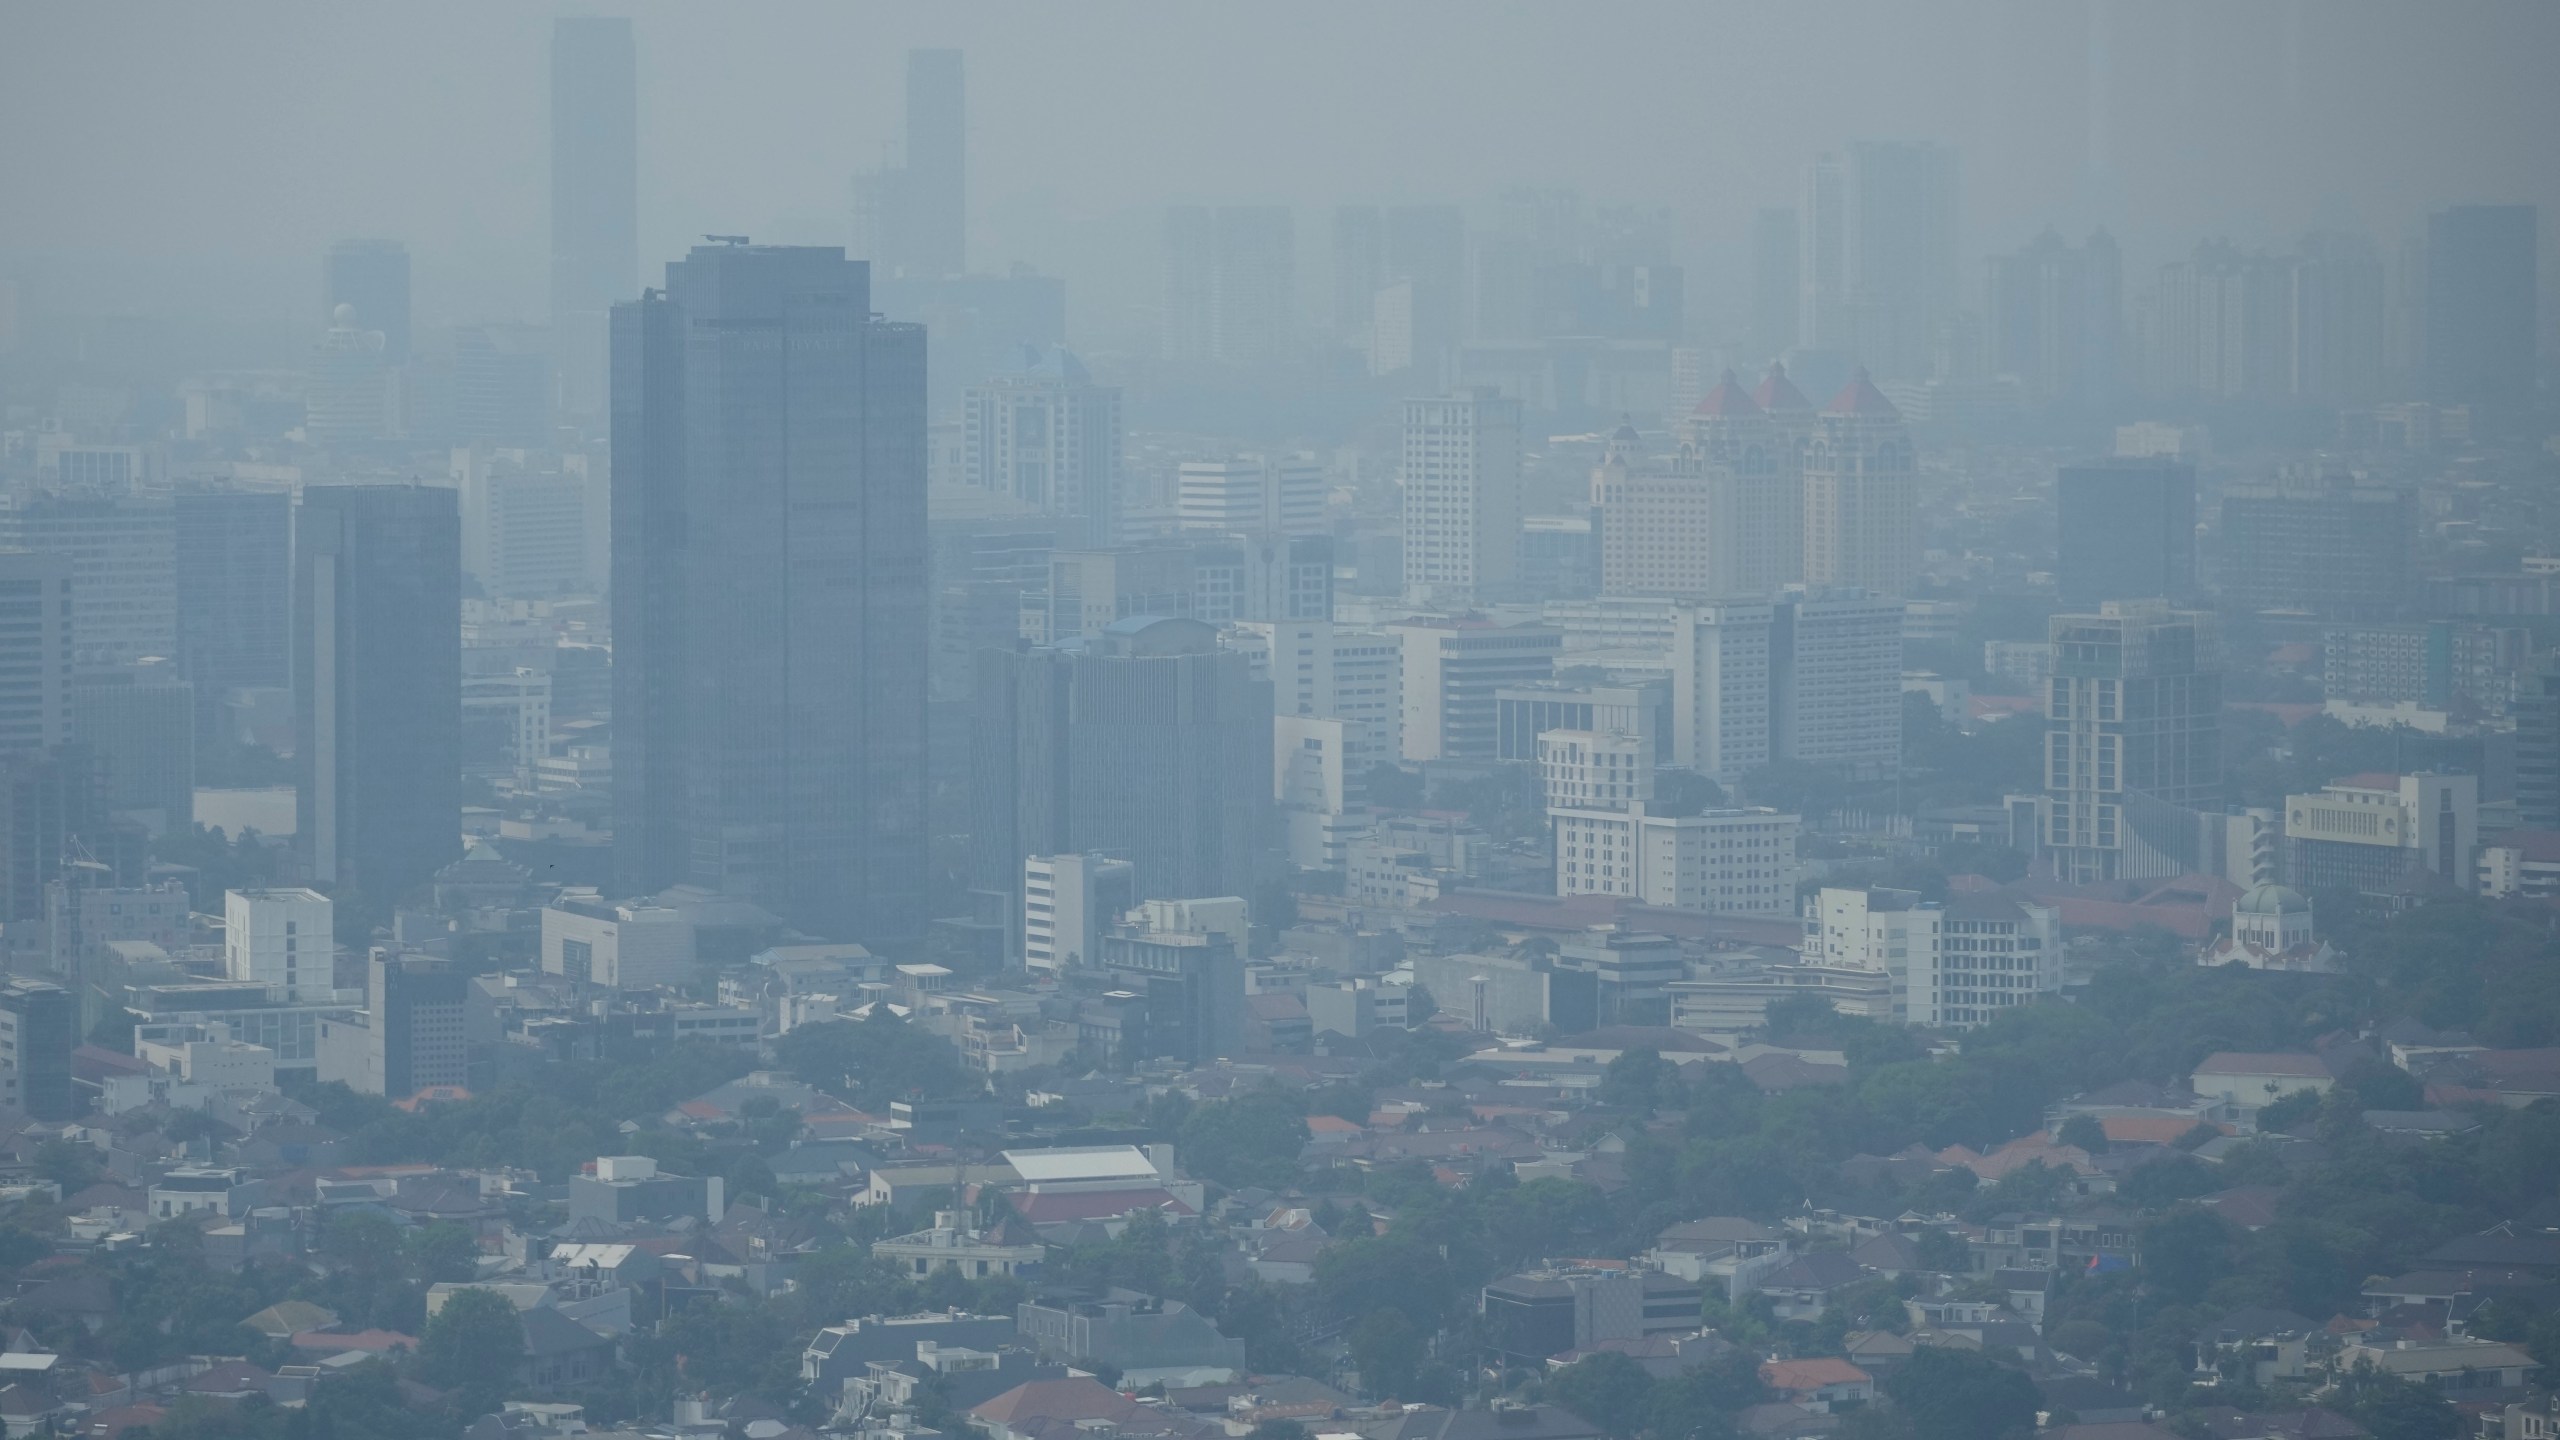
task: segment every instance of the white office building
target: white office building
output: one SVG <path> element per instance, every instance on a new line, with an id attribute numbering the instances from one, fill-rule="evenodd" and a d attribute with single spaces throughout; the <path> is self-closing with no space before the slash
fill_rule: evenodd
<path id="1" fill-rule="evenodd" d="M 1809 966 L 1885 973 L 1889 978 L 1898 1017 L 1912 1024 L 1940 1028 L 1967 1028 L 1990 1021 L 2000 1011 L 2061 990 L 2060 922 L 2057 910 L 1995 894 L 1961 894 L 1942 904 L 1923 901 L 1915 892 L 1886 889 L 1861 890 L 1826 887 L 1805 902 L 1804 960 Z"/>
<path id="2" fill-rule="evenodd" d="M 1762 765 L 1788 760 L 1837 765 L 1856 775 L 1882 775 L 1899 763 L 1901 736 L 1900 604 L 1854 592 L 1789 590 L 1772 602 L 1703 602 L 1675 607 L 1673 647 L 1673 757 L 1680 763 L 1729 785 Z"/>
<path id="3" fill-rule="evenodd" d="M 309 1000 L 329 1000 L 334 992 L 333 906 L 329 897 L 305 887 L 226 892 L 225 910 L 225 973 L 227 980 L 265 985 L 272 1001 L 289 1004 Z"/>
<path id="4" fill-rule="evenodd" d="M 963 425 L 963 473 L 969 486 L 1008 496 L 1045 514 L 1081 521 L 1080 532 L 1067 537 L 1075 546 L 1100 547 L 1117 544 L 1123 437 L 1120 389 L 1094 383 L 1081 361 L 1061 347 L 1027 347 L 1017 369 L 967 390 Z"/>
<path id="5" fill-rule="evenodd" d="M 1682 816 L 1652 815 L 1640 801 L 1622 808 L 1556 807 L 1548 811 L 1555 828 L 1557 895 L 1610 894 L 1652 905 L 1712 913 L 1783 916 L 1792 913 L 1802 868 L 1798 857 L 1800 818 L 1765 808 L 1717 809 Z"/>
<path id="6" fill-rule="evenodd" d="M 1462 608 L 1493 598 L 1514 578 L 1522 513 L 1519 402 L 1482 385 L 1434 398 L 1419 398 L 1406 401 L 1401 465 L 1403 577 L 1407 599 L 1417 603 Z"/>
<path id="7" fill-rule="evenodd" d="M 1322 461 L 1312 451 L 1289 454 L 1246 454 L 1218 460 L 1183 461 L 1177 475 L 1177 522 L 1181 530 L 1291 537 L 1324 534 L 1327 480 Z"/>
<path id="8" fill-rule="evenodd" d="M 1499 750 L 1497 691 L 1551 678 L 1562 639 L 1559 631 L 1539 625 L 1505 626 L 1491 620 L 1473 618 L 1413 621 L 1386 627 L 1401 645 L 1401 741 L 1405 760 L 1495 759 Z"/>
<path id="9" fill-rule="evenodd" d="M 641 904 L 606 904 L 591 891 L 567 893 L 541 913 L 540 960 L 543 971 L 578 982 L 614 988 L 678 986 L 699 978 L 695 930 L 686 912 L 670 907 Z"/>
<path id="10" fill-rule="evenodd" d="M 1095 854 L 1069 853 L 1025 858 L 1023 948 L 1027 968 L 1052 973 L 1098 962 L 1098 941 L 1134 902 L 1135 872 L 1132 863 Z"/>
<path id="11" fill-rule="evenodd" d="M 459 490 L 463 568 L 489 597 L 532 598 L 591 592 L 597 588 L 589 561 L 601 548 L 594 533 L 602 517 L 586 475 L 527 470 L 523 451 L 489 452 L 460 447 L 453 452 L 451 469 Z"/>
<path id="12" fill-rule="evenodd" d="M 1222 644 L 1249 656 L 1255 678 L 1271 681 L 1277 716 L 1342 721 L 1345 775 L 1354 782 L 1378 763 L 1392 763 L 1400 755 L 1402 641 L 1385 632 L 1338 626 L 1327 620 L 1237 622 L 1222 635 Z"/>

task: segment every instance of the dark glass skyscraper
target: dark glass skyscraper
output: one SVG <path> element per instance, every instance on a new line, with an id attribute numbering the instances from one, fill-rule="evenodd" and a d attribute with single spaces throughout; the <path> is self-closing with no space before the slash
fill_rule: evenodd
<path id="1" fill-rule="evenodd" d="M 2536 208 L 2529 205 L 2464 205 L 2434 213 L 2428 218 L 2422 356 L 2428 393 L 2436 400 L 2521 406 L 2530 401 L 2534 386 L 2538 297 Z"/>
<path id="2" fill-rule="evenodd" d="M 2091 609 L 2108 600 L 2162 599 L 2177 605 L 2191 601 L 2196 579 L 2196 480 L 2193 466 L 2164 458 L 2112 458 L 2061 467 L 2057 477 L 2059 537 L 2057 576 L 2062 604 L 2073 609 Z"/>
<path id="3" fill-rule="evenodd" d="M 291 683 L 288 655 L 292 631 L 292 501 L 289 493 L 194 489 L 179 491 L 174 498 L 178 659 L 183 677 L 194 687 L 199 740 L 216 735 L 224 698 L 237 689 L 282 688 Z"/>
<path id="4" fill-rule="evenodd" d="M 612 485 L 616 886 L 631 894 L 688 881 L 752 900 L 819 935 L 878 944 L 919 937 L 925 922 L 925 666 L 926 662 L 925 339 L 922 328 L 871 319 L 867 265 L 834 248 L 737 245 L 705 245 L 667 268 L 667 287 L 614 311 Z"/>
<path id="5" fill-rule="evenodd" d="M 456 491 L 411 485 L 308 486 L 303 492 L 294 566 L 295 639 L 293 661 L 297 732 L 297 853 L 308 879 L 344 902 L 351 892 L 383 908 L 429 878 L 460 851 L 460 531 Z"/>
<path id="6" fill-rule="evenodd" d="M 638 284 L 635 44 L 630 20 L 618 18 L 561 18 L 554 21 L 551 55 L 551 165 L 552 321 L 560 399 L 567 413 L 590 416 L 603 410 L 609 309 L 629 297 Z"/>

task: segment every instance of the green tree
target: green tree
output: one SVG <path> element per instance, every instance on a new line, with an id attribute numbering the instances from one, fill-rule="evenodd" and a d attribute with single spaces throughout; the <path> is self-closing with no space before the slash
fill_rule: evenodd
<path id="1" fill-rule="evenodd" d="M 1649 1116 L 1660 1106 L 1676 1102 L 1680 1085 L 1677 1068 L 1662 1058 L 1658 1051 L 1645 1046 L 1620 1052 L 1606 1067 L 1596 1098 L 1603 1104 L 1629 1109 Z"/>
<path id="2" fill-rule="evenodd" d="M 2340 1380 L 2340 1397 L 2345 1413 L 2368 1429 L 2377 1440 L 2455 1440 L 2463 1431 L 2461 1412 L 2435 1388 L 2384 1373 L 2367 1362 Z"/>
<path id="3" fill-rule="evenodd" d="M 1181 1125 L 1183 1158 L 1192 1171 L 1230 1188 L 1257 1185 L 1277 1187 L 1288 1184 L 1297 1174 L 1297 1157 L 1307 1141 L 1308 1132 L 1298 1098 L 1268 1089 L 1195 1107 Z"/>
<path id="4" fill-rule="evenodd" d="M 502 1388 L 511 1381 L 526 1352 L 522 1323 L 513 1303 L 498 1291 L 474 1287 L 450 1293 L 421 1338 L 419 1355 L 420 1373 L 431 1383 L 449 1387 L 493 1385 Z"/>
<path id="5" fill-rule="evenodd" d="M 1615 1440 L 1631 1440 L 1644 1427 L 1650 1415 L 1654 1379 L 1637 1361 L 1619 1351 L 1598 1351 L 1555 1373 L 1546 1384 L 1549 1398 L 1573 1414 L 1593 1424 Z"/>
<path id="6" fill-rule="evenodd" d="M 1374 1398 L 1385 1399 L 1413 1393 L 1425 1356 L 1425 1335 L 1400 1309 L 1382 1308 L 1363 1316 L 1346 1334 L 1346 1346 L 1365 1391 Z"/>
<path id="7" fill-rule="evenodd" d="M 1907 1362 L 1884 1382 L 1884 1391 L 1910 1420 L 1915 1440 L 2003 1440 L 2033 1436 L 2041 1396 L 2025 1373 L 1977 1351 L 1965 1351 L 1933 1345 L 1920 1347 Z"/>
<path id="8" fill-rule="evenodd" d="M 2146 1225 L 2141 1236 L 2140 1250 L 2143 1278 L 2161 1295 L 2179 1303 L 2192 1303 L 2203 1299 L 2208 1288 L 2226 1273 L 2231 1243 L 2230 1229 L 2217 1214 L 2189 1207 Z"/>
<path id="9" fill-rule="evenodd" d="M 2078 1147 L 2093 1156 L 2104 1154 L 2110 1146 L 2102 1124 L 2094 1115 L 2076 1114 L 2065 1120 L 2056 1137 L 2062 1144 Z"/>

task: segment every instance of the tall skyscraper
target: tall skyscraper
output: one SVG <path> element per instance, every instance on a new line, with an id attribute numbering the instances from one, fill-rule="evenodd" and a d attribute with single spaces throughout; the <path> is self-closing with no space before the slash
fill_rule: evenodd
<path id="1" fill-rule="evenodd" d="M 967 390 L 963 415 L 964 477 L 970 486 L 1016 499 L 1046 515 L 1070 522 L 1070 544 L 1080 547 L 1106 547 L 1117 542 L 1123 433 L 1120 389 L 1095 383 L 1080 360 L 1062 347 L 1021 347 L 1016 368 Z"/>
<path id="2" fill-rule="evenodd" d="M 73 566 L 71 664 L 80 673 L 112 672 L 152 657 L 168 658 L 176 654 L 178 624 L 175 573 L 175 524 L 172 506 L 166 500 L 93 498 L 58 493 L 29 497 L 0 511 L 0 549 L 20 549 L 64 558 Z"/>
<path id="3" fill-rule="evenodd" d="M 665 290 L 615 308 L 612 453 L 616 887 L 633 895 L 686 881 L 759 903 L 812 934 L 882 945 L 918 938 L 925 927 L 926 494 L 924 332 L 870 318 L 868 267 L 835 248 L 710 244 L 669 265 Z"/>
<path id="4" fill-rule="evenodd" d="M 461 737 L 460 536 L 455 491 L 413 485 L 306 486 L 297 526 L 293 663 L 297 736 L 297 855 L 306 878 L 343 901 L 351 892 L 385 911 L 459 854 Z"/>
<path id="5" fill-rule="evenodd" d="M 2450 403 L 2477 402 L 2512 408 L 2528 403 L 2533 392 L 2538 328 L 2537 209 L 2529 205 L 2464 205 L 2431 214 L 2427 227 L 2421 363 L 2429 397 Z"/>
<path id="6" fill-rule="evenodd" d="M 71 737 L 89 752 L 98 766 L 101 803 L 109 812 L 136 817 L 154 833 L 192 824 L 196 753 L 195 708 L 192 689 L 168 660 L 155 660 L 114 672 L 76 677 L 67 690 Z"/>
<path id="7" fill-rule="evenodd" d="M 1514 575 L 1522 513 L 1519 402 L 1490 387 L 1476 387 L 1441 396 L 1406 401 L 1401 459 L 1403 576 L 1407 598 L 1417 603 L 1465 608 L 1497 595 Z"/>
<path id="8" fill-rule="evenodd" d="M 2292 342 L 2290 393 L 2297 398 L 2343 404 L 2372 401 L 2382 396 L 2385 372 L 2387 292 L 2386 269 L 2379 251 L 2366 236 L 2323 231 L 2304 238 L 2292 266 Z"/>
<path id="9" fill-rule="evenodd" d="M 894 277 L 930 281 L 966 273 L 966 108 L 963 52 L 950 49 L 911 50 L 907 56 L 903 163 L 859 174 L 854 185 L 857 233 L 879 283 Z"/>
<path id="10" fill-rule="evenodd" d="M 1163 350 L 1167 359 L 1264 368 L 1287 360 L 1294 349 L 1296 301 L 1294 215 L 1288 208 L 1275 206 L 1175 206 L 1167 211 L 1164 229 L 1166 263 Z"/>
<path id="11" fill-rule="evenodd" d="M 1797 268 L 1799 304 L 1795 343 L 1811 349 L 1841 351 L 1853 345 L 1847 306 L 1850 272 L 1849 266 L 1846 168 L 1838 156 L 1826 153 L 1808 164 L 1803 175 L 1798 221 L 1799 261 Z"/>
<path id="12" fill-rule="evenodd" d="M 193 686 L 199 739 L 216 735 L 224 700 L 236 689 L 282 689 L 292 683 L 288 661 L 292 631 L 292 497 L 285 491 L 235 491 L 197 488 L 180 490 L 174 498 L 177 657 L 183 677 Z"/>
<path id="13" fill-rule="evenodd" d="M 1935 144 L 1867 141 L 1851 145 L 1844 177 L 1842 223 L 1846 318 L 1852 347 L 1864 362 L 1893 379 L 1927 376 L 1941 327 L 1957 315 L 1962 303 L 1960 181 L 1956 152 Z"/>
<path id="14" fill-rule="evenodd" d="M 2048 692 L 2041 866 L 2058 879 L 2084 883 L 2177 875 L 2198 867 L 2199 810 L 2219 810 L 2223 801 L 2219 738 L 2222 668 L 2214 619 L 2209 613 L 2173 610 L 2157 600 L 2106 603 L 2094 614 L 2058 614 L 2049 621 L 2054 660 Z"/>
<path id="15" fill-rule="evenodd" d="M 2193 465 L 2164 457 L 2118 458 L 2061 466 L 2056 482 L 2059 538 L 2057 572 L 2062 604 L 2087 611 L 2108 600 L 2162 599 L 2174 604 L 2191 603 L 2195 588 L 2196 479 Z"/>
<path id="16" fill-rule="evenodd" d="M 1799 337 L 1802 260 L 1800 227 L 1797 210 L 1786 206 L 1761 209 L 1755 216 L 1752 231 L 1752 345 L 1760 354 L 1775 357 L 1795 347 Z"/>
<path id="17" fill-rule="evenodd" d="M 391 365 L 405 364 L 411 353 L 410 257 L 400 241 L 385 239 L 347 239 L 333 245 L 325 260 L 321 320 L 327 324 L 340 304 L 351 306 L 356 329 L 380 332 L 385 337 L 384 356 Z"/>
<path id="18" fill-rule="evenodd" d="M 984 890 L 1014 894 L 1029 856 L 1097 850 L 1131 862 L 1135 899 L 1252 895 L 1265 872 L 1273 793 L 1273 700 L 1269 683 L 1250 678 L 1246 656 L 1219 649 L 1215 629 L 1199 621 L 1141 615 L 1112 623 L 1079 647 L 982 652 L 972 780 L 973 884 Z"/>
<path id="19" fill-rule="evenodd" d="M 70 681 L 74 620 L 72 605 L 73 561 L 66 556 L 0 549 L 0 612 L 10 623 L 0 629 L 0 759 L 47 751 L 68 739 L 67 685 Z"/>
<path id="20" fill-rule="evenodd" d="M 1988 263 L 1986 294 L 1990 371 L 2015 377 L 2029 394 L 2041 400 L 2085 405 L 2100 404 L 2116 395 L 2122 327 L 2121 252 L 2103 230 L 2076 248 L 2049 230 L 2014 255 L 1994 256 Z"/>
<path id="21" fill-rule="evenodd" d="M 1376 205 L 1340 206 L 1334 212 L 1332 238 L 1332 319 L 1337 334 L 1356 342 L 1366 337 L 1371 323 L 1376 293 L 1386 285 L 1386 233 L 1383 213 Z"/>
<path id="22" fill-rule="evenodd" d="M 1818 417 L 1803 452 L 1804 579 L 1813 586 L 1852 586 L 1883 596 L 1907 597 L 1916 578 L 1919 552 L 1916 510 L 1916 460 L 1908 432 L 1897 409 L 1877 390 L 1863 368 Z"/>
<path id="23" fill-rule="evenodd" d="M 2280 398 L 2289 394 L 2292 386 L 2293 290 L 2290 262 L 2269 255 L 2244 253 L 2229 242 L 2200 243 L 2189 259 L 2165 265 L 2137 306 L 2136 327 L 2142 355 L 2144 388 L 2155 396 L 2217 400 Z"/>
<path id="24" fill-rule="evenodd" d="M 613 306 L 631 297 L 638 286 L 636 96 L 634 41 L 631 22 L 625 18 L 578 17 L 554 20 L 551 48 L 551 314 L 561 406 L 569 415 L 599 416 L 605 407 L 608 316 Z"/>

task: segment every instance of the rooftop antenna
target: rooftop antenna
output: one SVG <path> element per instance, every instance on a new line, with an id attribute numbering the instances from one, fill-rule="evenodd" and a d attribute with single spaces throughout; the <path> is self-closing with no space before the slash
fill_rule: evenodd
<path id="1" fill-rule="evenodd" d="M 705 234 L 703 238 L 708 243 L 735 246 L 743 246 L 750 243 L 748 236 L 740 235 Z"/>

